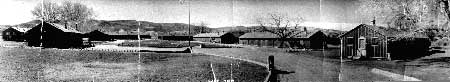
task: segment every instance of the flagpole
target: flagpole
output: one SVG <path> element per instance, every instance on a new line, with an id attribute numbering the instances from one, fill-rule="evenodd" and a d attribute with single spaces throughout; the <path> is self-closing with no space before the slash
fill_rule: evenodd
<path id="1" fill-rule="evenodd" d="M 187 1 L 188 7 L 188 48 L 191 49 L 191 41 L 190 32 L 191 34 L 190 29 L 190 18 L 191 10 L 190 6 L 191 8 L 190 1 Z M 179 0 L 180 4 L 184 4 L 185 0 Z"/>
<path id="2" fill-rule="evenodd" d="M 41 6 L 41 14 L 42 18 L 41 23 L 40 33 L 41 31 L 40 35 L 40 39 L 39 43 L 40 41 L 39 47 L 42 47 L 43 45 L 43 41 L 42 43 L 43 39 L 42 41 L 43 37 L 43 32 L 44 18 L 45 18 L 44 15 L 44 0 L 40 0 L 42 1 Z"/>
<path id="3" fill-rule="evenodd" d="M 190 31 L 190 18 L 191 10 L 190 5 L 190 1 L 188 1 L 188 37 L 189 37 L 188 41 L 188 45 L 190 49 L 191 50 L 192 50 L 191 48 L 191 44 L 190 40 L 191 42 Z"/>
<path id="4" fill-rule="evenodd" d="M 141 25 L 140 21 L 138 21 L 138 25 L 137 29 L 138 33 L 138 51 L 139 49 L 138 53 L 139 59 L 139 63 L 141 63 L 141 56 L 140 52 L 141 48 L 141 43 L 140 39 L 141 41 L 140 32 L 140 28 L 139 28 Z"/>

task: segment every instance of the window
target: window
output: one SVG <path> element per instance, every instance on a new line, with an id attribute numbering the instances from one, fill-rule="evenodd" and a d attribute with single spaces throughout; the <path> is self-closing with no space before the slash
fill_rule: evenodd
<path id="1" fill-rule="evenodd" d="M 356 42 L 355 41 L 353 37 L 347 37 L 347 44 L 352 45 Z"/>
<path id="2" fill-rule="evenodd" d="M 370 39 L 372 45 L 378 45 L 379 43 L 379 38 L 377 37 L 372 37 L 371 41 Z"/>
<path id="3" fill-rule="evenodd" d="M 359 38 L 358 42 L 359 40 L 358 44 L 359 43 L 358 47 L 361 48 L 365 48 L 366 44 L 365 46 L 366 42 L 365 38 Z"/>

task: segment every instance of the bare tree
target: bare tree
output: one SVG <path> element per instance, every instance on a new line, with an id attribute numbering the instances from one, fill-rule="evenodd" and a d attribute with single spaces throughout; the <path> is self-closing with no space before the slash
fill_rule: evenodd
<path id="1" fill-rule="evenodd" d="M 306 31 L 301 31 L 299 24 L 303 22 L 303 18 L 301 17 L 294 18 L 290 18 L 285 15 L 284 15 L 277 13 L 269 13 L 267 18 L 263 18 L 258 20 L 257 22 L 259 23 L 260 27 L 260 31 L 273 33 L 274 34 L 278 36 L 280 43 L 279 47 L 285 47 L 286 44 L 288 47 L 292 47 L 287 43 L 285 44 L 286 39 L 288 38 L 292 38 L 297 36 Z"/>
<path id="2" fill-rule="evenodd" d="M 86 20 L 88 20 L 94 17 L 94 13 L 92 9 L 87 7 L 87 6 L 80 3 L 75 3 L 67 1 L 66 1 L 61 4 L 63 5 L 59 5 L 56 3 L 48 2 L 44 2 L 42 8 L 42 4 L 39 4 L 31 11 L 34 16 L 38 19 L 42 19 L 47 22 L 56 23 L 62 23 L 67 24 L 74 23 L 76 24 L 81 23 Z"/>
<path id="3" fill-rule="evenodd" d="M 34 16 L 38 19 L 42 19 L 47 22 L 56 23 L 62 21 L 60 20 L 61 16 L 61 8 L 58 4 L 49 2 L 46 2 L 42 3 L 41 5 L 41 3 L 36 6 L 35 7 L 33 11 L 31 11 Z"/>
<path id="4" fill-rule="evenodd" d="M 388 27 L 396 28 L 404 30 L 414 30 L 419 27 L 419 23 L 425 18 L 429 18 L 431 16 L 429 12 L 433 11 L 427 3 L 432 3 L 427 0 L 360 0 L 360 6 L 358 10 L 357 10 L 363 18 L 360 19 L 367 21 L 368 20 L 373 20 L 374 17 L 380 20 L 376 20 L 378 21 L 382 21 L 382 23 L 384 23 L 388 25 Z"/>
<path id="5" fill-rule="evenodd" d="M 92 8 L 88 8 L 86 5 L 79 3 L 75 3 L 66 1 L 65 3 L 64 1 L 61 7 L 62 7 L 62 18 L 60 19 L 64 20 L 61 22 L 67 22 L 65 23 L 71 22 L 76 23 L 80 23 L 86 20 L 93 18 L 94 14 Z"/>
<path id="6" fill-rule="evenodd" d="M 397 28 L 409 31 L 423 30 L 422 32 L 427 33 L 432 40 L 434 36 L 449 36 L 450 28 L 449 30 L 450 12 L 450 7 L 449 0 L 360 0 L 361 4 L 358 10 L 363 16 L 359 17 L 376 17 L 385 23 L 387 23 L 389 27 Z"/>
<path id="7" fill-rule="evenodd" d="M 212 31 L 208 28 L 207 27 L 208 24 L 202 21 L 196 25 L 193 29 L 194 32 L 197 33 L 204 33 Z"/>

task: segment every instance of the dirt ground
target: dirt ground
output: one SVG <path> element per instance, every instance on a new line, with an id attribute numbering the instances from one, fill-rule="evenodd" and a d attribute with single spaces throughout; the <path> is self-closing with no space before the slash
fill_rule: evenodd
<path id="1" fill-rule="evenodd" d="M 205 49 L 201 48 L 193 49 L 194 53 L 204 53 L 217 55 L 234 57 L 251 60 L 264 63 L 267 63 L 267 58 L 270 54 L 275 56 L 275 63 L 277 67 L 283 70 L 296 71 L 296 74 L 283 75 L 282 82 L 292 82 L 315 81 L 327 81 L 331 82 L 336 81 L 362 82 L 381 81 L 399 81 L 405 80 L 410 77 L 412 77 L 423 81 L 450 80 L 450 47 L 445 47 L 442 49 L 446 53 L 437 53 L 424 57 L 413 60 L 394 60 L 390 61 L 382 60 L 340 60 L 339 49 L 328 49 L 324 51 L 309 51 L 287 52 L 283 49 L 256 47 L 248 47 L 244 48 L 233 48 L 211 49 Z M 398 78 L 394 78 L 387 76 L 374 73 L 374 69 L 378 69 L 397 74 L 402 76 Z"/>
<path id="2" fill-rule="evenodd" d="M 281 81 L 284 82 L 334 82 L 338 81 L 349 82 L 354 82 L 377 81 L 389 81 L 393 80 L 393 79 L 377 74 L 371 73 L 372 67 L 365 66 L 361 65 L 356 65 L 350 64 L 346 62 L 337 62 L 333 59 L 325 57 L 319 57 L 313 55 L 331 56 L 337 54 L 338 50 L 317 51 L 313 51 L 294 53 L 287 53 L 284 49 L 268 48 L 262 48 L 254 47 L 252 48 L 227 48 L 213 49 L 195 48 L 193 49 L 194 53 L 201 53 L 218 55 L 227 56 L 245 59 L 251 60 L 264 63 L 267 63 L 267 56 L 271 55 L 275 56 L 275 64 L 279 69 L 287 71 L 295 71 L 295 74 L 282 75 Z"/>
<path id="3" fill-rule="evenodd" d="M 416 59 L 415 60 L 406 62 L 405 71 L 403 72 L 407 75 L 414 76 L 420 78 L 424 80 L 445 80 L 450 81 L 450 46 L 445 46 L 447 47 L 443 47 L 441 50 L 445 52 L 441 53 L 436 53 L 429 56 L 424 57 Z"/>

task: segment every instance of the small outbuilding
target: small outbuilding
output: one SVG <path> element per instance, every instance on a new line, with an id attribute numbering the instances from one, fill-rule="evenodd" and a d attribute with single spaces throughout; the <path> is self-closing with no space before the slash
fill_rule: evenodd
<path id="1" fill-rule="evenodd" d="M 323 32 L 319 31 L 314 31 L 316 32 L 307 33 L 303 33 L 291 38 L 286 38 L 284 41 L 290 44 L 289 45 L 289 46 L 297 48 L 316 49 L 320 49 L 327 48 L 326 43 L 326 36 Z M 247 33 L 239 37 L 239 43 L 242 44 L 252 45 L 263 46 L 269 46 L 276 47 L 280 45 L 281 43 L 281 38 L 274 34 L 269 32 L 250 32 L 252 33 Z"/>
<path id="2" fill-rule="evenodd" d="M 18 41 L 20 42 L 25 41 L 24 35 L 25 33 L 26 32 L 30 29 L 28 28 L 14 27 L 10 27 L 6 29 L 2 32 L 2 36 L 3 40 L 8 41 Z"/>
<path id="3" fill-rule="evenodd" d="M 199 41 L 206 42 L 219 43 L 230 44 L 237 43 L 239 40 L 240 39 L 236 36 L 230 33 L 226 32 L 218 32 L 216 33 L 201 33 L 194 36 L 193 37 L 194 40 Z"/>
<path id="4" fill-rule="evenodd" d="M 413 54 L 407 54 L 405 53 L 418 51 L 420 52 L 427 49 L 430 43 L 428 38 L 425 35 L 416 33 L 409 32 L 405 32 L 401 30 L 393 28 L 385 28 L 385 27 L 369 25 L 365 24 L 362 24 L 340 36 L 341 42 L 341 56 L 344 57 L 355 59 L 365 58 L 370 59 L 389 59 L 392 57 L 400 57 L 400 55 L 406 55 L 413 56 Z M 398 38 L 406 36 L 411 39 L 404 39 L 398 40 Z M 396 53 L 400 51 L 402 53 Z"/>
<path id="5" fill-rule="evenodd" d="M 78 48 L 83 46 L 82 33 L 74 29 L 66 27 L 66 26 L 54 23 L 49 23 L 45 22 L 40 24 L 39 24 L 32 28 L 30 30 L 25 33 L 25 38 L 28 46 L 40 47 L 49 48 Z"/>

